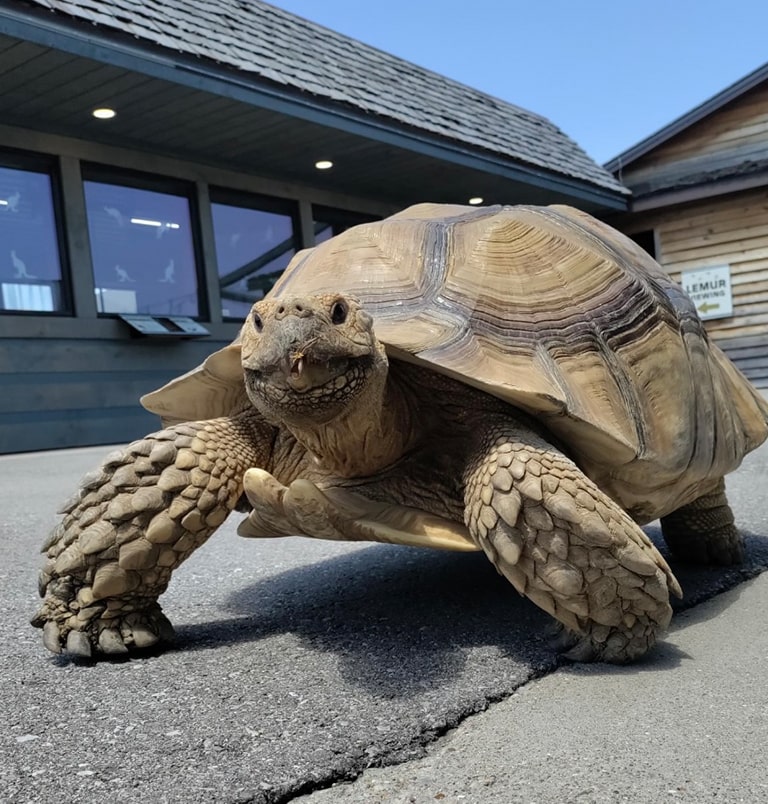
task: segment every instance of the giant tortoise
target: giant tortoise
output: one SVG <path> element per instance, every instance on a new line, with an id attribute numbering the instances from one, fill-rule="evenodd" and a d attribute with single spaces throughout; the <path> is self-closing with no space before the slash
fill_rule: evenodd
<path id="1" fill-rule="evenodd" d="M 208 358 L 200 367 L 143 398 L 144 406 L 162 416 L 165 428 L 109 456 L 98 471 L 86 477 L 45 546 L 48 559 L 41 576 L 42 607 L 34 619 L 48 649 L 86 656 L 122 654 L 167 640 L 174 634 L 157 601 L 175 568 L 206 540 L 236 506 L 250 512 L 239 533 L 260 537 L 291 535 L 482 551 L 516 589 L 558 620 L 571 636 L 570 657 L 625 662 L 644 654 L 671 618 L 670 594 L 682 594 L 669 566 L 640 526 L 658 517 L 670 552 L 683 560 L 728 564 L 742 559 L 743 545 L 725 496 L 723 477 L 767 437 L 768 405 L 708 338 L 690 300 L 653 260 L 630 240 L 587 214 L 564 206 L 471 207 L 421 204 L 381 221 L 361 225 L 296 256 L 270 293 L 254 305 L 236 341 Z"/>

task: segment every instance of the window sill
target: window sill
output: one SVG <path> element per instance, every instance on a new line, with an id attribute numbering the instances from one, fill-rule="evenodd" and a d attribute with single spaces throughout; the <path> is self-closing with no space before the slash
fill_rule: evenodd
<path id="1" fill-rule="evenodd" d="M 110 340 L 126 341 L 134 339 L 125 323 L 118 318 L 79 318 L 58 316 L 2 313 L 0 317 L 0 339 L 20 338 Z M 235 338 L 241 326 L 241 322 L 229 322 L 213 323 L 202 321 L 200 322 L 209 332 L 209 336 L 195 339 L 199 341 L 229 342 Z"/>

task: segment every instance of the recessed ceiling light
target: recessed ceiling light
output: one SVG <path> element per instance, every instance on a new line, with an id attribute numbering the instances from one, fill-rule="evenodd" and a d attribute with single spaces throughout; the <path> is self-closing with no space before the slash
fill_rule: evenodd
<path id="1" fill-rule="evenodd" d="M 101 107 L 93 110 L 92 112 L 92 116 L 98 119 L 111 119 L 115 117 L 117 113 L 113 109 L 106 107 Z"/>
<path id="2" fill-rule="evenodd" d="M 484 199 L 481 197 L 471 197 L 467 202 L 471 205 L 479 205 L 483 203 Z"/>
<path id="3" fill-rule="evenodd" d="M 329 160 L 320 160 L 315 163 L 315 167 L 320 170 L 325 170 L 329 169 L 333 167 L 333 162 Z"/>

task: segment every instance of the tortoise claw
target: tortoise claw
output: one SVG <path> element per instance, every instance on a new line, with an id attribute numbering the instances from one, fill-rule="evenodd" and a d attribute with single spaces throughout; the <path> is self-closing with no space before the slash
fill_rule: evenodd
<path id="1" fill-rule="evenodd" d="M 45 648 L 53 653 L 57 654 L 61 653 L 60 635 L 59 628 L 56 622 L 52 620 L 48 620 L 43 626 L 43 644 Z"/>
<path id="2" fill-rule="evenodd" d="M 135 625 L 132 630 L 134 645 L 137 649 L 144 649 L 152 647 L 160 641 L 161 637 L 145 625 Z"/>
<path id="3" fill-rule="evenodd" d="M 91 658 L 93 653 L 91 645 L 87 635 L 81 631 L 70 631 L 67 636 L 66 649 L 69 654 L 82 658 Z"/>
<path id="4" fill-rule="evenodd" d="M 124 655 L 129 652 L 118 630 L 111 628 L 105 628 L 99 633 L 98 644 L 99 650 L 106 655 Z"/>
<path id="5" fill-rule="evenodd" d="M 44 598 L 48 587 L 52 580 L 52 576 L 44 570 L 40 570 L 38 577 L 38 590 L 40 598 Z"/>
<path id="6" fill-rule="evenodd" d="M 176 633 L 171 622 L 162 611 L 158 605 L 153 614 L 153 622 L 157 629 L 158 640 L 164 643 L 172 643 L 176 638 Z"/>
<path id="7" fill-rule="evenodd" d="M 547 632 L 547 641 L 551 648 L 564 660 L 568 662 L 593 662 L 598 656 L 590 637 L 578 633 L 555 621 Z"/>
<path id="8" fill-rule="evenodd" d="M 565 660 L 573 662 L 593 662 L 597 657 L 597 653 L 589 638 L 583 638 L 578 641 L 568 650 L 561 655 Z"/>

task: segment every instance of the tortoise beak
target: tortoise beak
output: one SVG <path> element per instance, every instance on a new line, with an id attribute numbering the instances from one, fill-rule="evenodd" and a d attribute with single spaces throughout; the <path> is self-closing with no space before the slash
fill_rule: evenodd
<path id="1" fill-rule="evenodd" d="M 349 360 L 335 358 L 322 361 L 313 360 L 310 355 L 299 352 L 288 356 L 282 361 L 277 369 L 288 386 L 293 390 L 300 393 L 324 385 L 344 373 Z"/>

